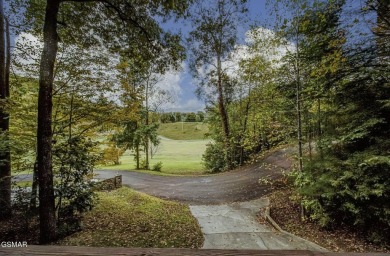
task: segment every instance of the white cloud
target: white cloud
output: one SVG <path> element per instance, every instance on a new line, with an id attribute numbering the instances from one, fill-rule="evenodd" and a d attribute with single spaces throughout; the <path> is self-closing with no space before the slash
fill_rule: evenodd
<path id="1" fill-rule="evenodd" d="M 166 112 L 195 112 L 204 109 L 205 104 L 194 97 L 194 98 L 187 100 L 182 100 L 190 94 L 193 94 L 193 92 L 189 92 L 192 88 L 184 84 L 185 77 L 188 73 L 188 69 L 183 61 L 181 71 L 176 71 L 172 70 L 161 76 L 160 80 L 156 85 L 160 90 L 169 92 L 171 97 L 169 101 L 167 101 L 160 105 L 159 110 Z M 160 95 L 155 95 L 153 101 L 158 104 L 159 98 Z"/>
<path id="2" fill-rule="evenodd" d="M 162 74 L 161 80 L 156 84 L 158 88 L 169 91 L 174 96 L 175 100 L 181 93 L 180 83 L 182 79 L 182 75 L 180 72 L 176 71 L 170 71 L 163 75 Z"/>
<path id="3" fill-rule="evenodd" d="M 272 62 L 272 64 L 276 67 L 280 66 L 282 57 L 286 55 L 287 53 L 295 51 L 295 45 L 289 42 L 281 42 L 277 37 L 274 31 L 261 27 L 254 28 L 256 29 L 248 30 L 245 34 L 246 38 L 245 39 L 246 45 L 237 45 L 230 55 L 228 59 L 223 63 L 226 68 L 227 74 L 232 77 L 237 77 L 239 70 L 239 62 L 256 56 L 261 56 L 267 60 Z"/>
<path id="4" fill-rule="evenodd" d="M 272 30 L 261 27 L 257 27 L 257 28 L 247 31 L 246 36 L 246 40 L 247 44 L 252 46 L 252 49 L 250 53 L 253 56 L 261 56 L 270 61 L 276 66 L 280 65 L 280 60 L 281 62 L 282 57 L 289 53 L 295 52 L 295 45 L 292 43 L 277 37 L 276 33 Z"/>
<path id="5" fill-rule="evenodd" d="M 173 70 L 169 70 L 169 71 L 162 75 L 155 74 L 154 76 L 157 80 L 156 84 L 150 86 L 154 87 L 153 88 L 150 95 L 150 107 L 155 111 L 162 111 L 168 108 L 171 108 L 177 104 L 178 99 L 181 95 L 182 91 L 180 86 L 183 74 L 181 72 Z"/>
<path id="6" fill-rule="evenodd" d="M 38 38 L 31 34 L 22 32 L 24 33 L 19 34 L 15 39 L 15 47 L 12 53 L 13 61 L 19 65 L 17 66 L 22 66 L 24 69 L 34 73 L 34 72 L 38 75 L 39 66 L 40 58 L 43 47 L 43 42 Z M 19 75 L 24 72 L 21 70 L 15 70 Z"/>
<path id="7" fill-rule="evenodd" d="M 43 45 L 43 42 L 37 37 L 29 33 L 23 32 L 22 33 L 18 35 L 15 39 L 15 43 L 16 47 L 15 50 L 19 50 L 21 49 L 20 46 L 31 47 L 42 49 Z"/>

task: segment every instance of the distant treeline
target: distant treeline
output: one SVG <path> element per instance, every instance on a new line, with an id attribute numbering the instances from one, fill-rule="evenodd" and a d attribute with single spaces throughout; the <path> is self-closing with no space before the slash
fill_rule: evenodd
<path id="1" fill-rule="evenodd" d="M 161 123 L 185 122 L 203 122 L 205 118 L 205 113 L 201 111 L 197 111 L 199 112 L 173 112 L 159 113 L 155 113 L 153 114 L 157 116 Z"/>

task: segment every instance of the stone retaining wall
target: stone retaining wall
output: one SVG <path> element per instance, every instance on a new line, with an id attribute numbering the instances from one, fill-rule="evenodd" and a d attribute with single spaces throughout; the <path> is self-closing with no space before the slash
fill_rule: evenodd
<path id="1" fill-rule="evenodd" d="M 117 175 L 117 176 L 97 182 L 95 185 L 95 190 L 114 190 L 118 188 L 122 187 L 122 175 Z"/>

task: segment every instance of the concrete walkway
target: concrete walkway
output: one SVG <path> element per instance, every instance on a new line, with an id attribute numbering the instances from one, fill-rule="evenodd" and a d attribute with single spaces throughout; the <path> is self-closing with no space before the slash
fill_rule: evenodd
<path id="1" fill-rule="evenodd" d="M 233 203 L 220 205 L 191 205 L 190 209 L 192 213 L 197 219 L 204 234 L 205 239 L 203 249 L 247 249 L 270 250 L 299 250 L 326 251 L 327 250 L 311 242 L 290 234 L 279 232 L 267 223 L 260 223 L 257 216 L 262 213 L 269 204 L 268 198 L 261 198 L 253 201 Z"/>

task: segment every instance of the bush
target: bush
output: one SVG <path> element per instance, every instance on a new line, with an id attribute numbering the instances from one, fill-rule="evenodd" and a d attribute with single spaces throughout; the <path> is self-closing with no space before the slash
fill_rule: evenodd
<path id="1" fill-rule="evenodd" d="M 333 158 L 326 159 L 307 164 L 303 173 L 296 173 L 296 185 L 300 187 L 299 191 L 304 197 L 303 203 L 307 211 L 311 218 L 316 220 L 324 226 L 329 227 L 345 224 L 358 229 L 366 233 L 368 240 L 378 243 L 385 242 L 386 238 L 390 237 L 390 181 L 389 177 L 390 169 L 390 158 L 385 156 L 378 156 L 366 155 L 363 153 L 356 153 L 347 161 L 343 161 Z"/>
<path id="2" fill-rule="evenodd" d="M 92 141 L 79 137 L 75 137 L 64 141 L 55 145 L 53 152 L 53 157 L 55 177 L 55 193 L 58 211 L 59 235 L 65 236 L 80 229 L 82 213 L 91 209 L 95 201 L 95 195 L 92 188 L 93 184 L 88 178 L 93 172 L 93 166 L 99 157 L 91 153 L 92 149 L 95 145 Z"/>
<path id="3" fill-rule="evenodd" d="M 144 158 L 142 158 L 140 162 L 140 169 L 145 169 L 145 170 L 149 169 L 146 163 L 146 159 Z"/>
<path id="4" fill-rule="evenodd" d="M 161 172 L 162 168 L 162 162 L 157 162 L 157 163 L 153 165 L 152 170 L 152 171 Z"/>
<path id="5" fill-rule="evenodd" d="M 214 143 L 209 143 L 207 145 L 205 153 L 202 155 L 202 159 L 206 169 L 213 173 L 221 172 L 226 170 L 227 166 L 226 153 L 222 144 Z"/>
<path id="6" fill-rule="evenodd" d="M 120 148 L 118 148 L 115 144 L 111 143 L 110 143 L 108 147 L 103 150 L 99 163 L 105 165 L 119 165 L 120 163 L 119 159 L 123 154 L 125 151 L 124 149 Z"/>

